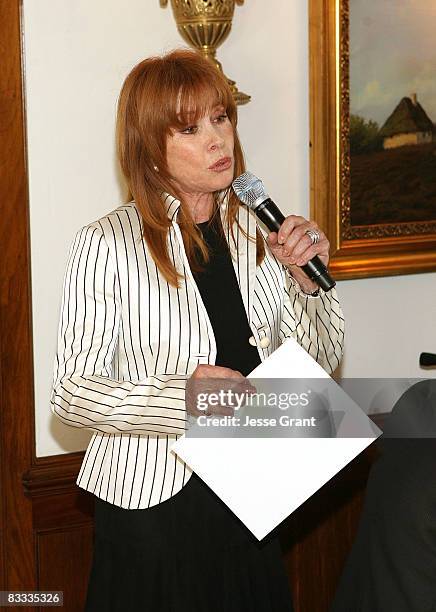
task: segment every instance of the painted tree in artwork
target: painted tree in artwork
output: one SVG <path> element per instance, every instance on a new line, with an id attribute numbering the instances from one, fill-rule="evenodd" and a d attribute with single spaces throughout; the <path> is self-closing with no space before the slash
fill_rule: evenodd
<path id="1" fill-rule="evenodd" d="M 351 114 L 350 117 L 350 153 L 353 155 L 357 155 L 365 153 L 369 153 L 382 150 L 383 146 L 383 140 L 377 122 L 370 120 L 366 120 L 359 115 Z"/>

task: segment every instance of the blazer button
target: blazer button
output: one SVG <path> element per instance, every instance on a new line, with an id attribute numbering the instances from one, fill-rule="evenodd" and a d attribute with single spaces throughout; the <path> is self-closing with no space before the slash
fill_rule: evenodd
<path id="1" fill-rule="evenodd" d="M 270 344 L 270 339 L 265 336 L 261 338 L 259 342 L 259 346 L 264 349 L 268 347 Z M 256 339 L 252 335 L 249 339 L 249 344 L 253 346 L 257 346 L 257 344 Z"/>

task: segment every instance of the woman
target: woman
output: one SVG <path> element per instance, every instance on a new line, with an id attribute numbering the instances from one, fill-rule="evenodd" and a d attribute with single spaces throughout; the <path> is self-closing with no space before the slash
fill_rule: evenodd
<path id="1" fill-rule="evenodd" d="M 343 322 L 335 291 L 323 295 L 299 268 L 316 254 L 327 264 L 329 243 L 315 224 L 292 215 L 265 240 L 251 211 L 241 206 L 229 188 L 233 179 L 244 171 L 243 155 L 236 131 L 236 108 L 226 81 L 211 64 L 192 51 L 175 51 L 161 58 L 150 58 L 138 64 L 126 78 L 119 100 L 117 132 L 120 163 L 134 199 L 80 230 L 73 244 L 66 273 L 52 399 L 53 412 L 67 424 L 94 430 L 76 484 L 96 495 L 94 560 L 88 591 L 86 610 L 239 611 L 290 611 L 292 606 L 277 539 L 271 536 L 259 543 L 212 491 L 171 450 L 172 443 L 184 433 L 187 415 L 199 413 L 185 394 L 187 381 L 205 378 L 224 378 L 243 388 L 248 386 L 244 377 L 288 337 L 293 337 L 330 372 L 340 362 Z M 319 241 L 313 245 L 308 230 L 319 232 Z M 222 407 L 209 407 L 209 413 L 224 411 Z"/>

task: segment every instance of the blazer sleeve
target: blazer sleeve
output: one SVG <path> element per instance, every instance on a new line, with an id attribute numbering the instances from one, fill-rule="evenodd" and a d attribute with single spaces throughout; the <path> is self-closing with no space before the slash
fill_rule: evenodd
<path id="1" fill-rule="evenodd" d="M 285 294 L 283 315 L 280 329 L 280 333 L 282 341 L 289 337 L 293 337 L 330 375 L 338 367 L 343 353 L 344 337 L 344 319 L 335 287 L 327 293 L 320 289 L 318 297 L 308 296 L 302 292 L 296 283 L 285 273 L 286 290 Z"/>
<path id="2" fill-rule="evenodd" d="M 183 434 L 186 428 L 185 392 L 186 376 L 167 374 L 151 376 L 139 382 L 117 380 L 111 377 L 121 315 L 118 281 L 107 244 L 100 226 L 95 224 L 82 228 L 77 234 L 70 250 L 63 286 L 63 292 L 56 351 L 51 399 L 52 412 L 68 425 L 108 433 L 129 433 L 149 435 L 170 434 Z"/>

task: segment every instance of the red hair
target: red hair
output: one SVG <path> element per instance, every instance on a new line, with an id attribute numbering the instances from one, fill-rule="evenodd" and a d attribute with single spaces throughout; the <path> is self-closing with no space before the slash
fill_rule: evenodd
<path id="1" fill-rule="evenodd" d="M 194 51 L 184 50 L 175 50 L 161 57 L 147 58 L 135 66 L 126 78 L 119 97 L 117 119 L 117 145 L 119 161 L 130 191 L 143 220 L 143 234 L 156 265 L 169 283 L 177 287 L 180 276 L 171 261 L 167 248 L 167 234 L 170 222 L 160 194 L 166 191 L 180 200 L 181 206 L 178 215 L 178 221 L 184 239 L 187 256 L 193 270 L 201 270 L 201 263 L 208 261 L 208 251 L 180 194 L 176 192 L 168 171 L 166 156 L 166 142 L 172 128 L 182 128 L 188 123 L 195 122 L 206 114 L 210 108 L 218 104 L 224 107 L 234 130 L 235 177 L 245 171 L 244 157 L 237 133 L 237 110 L 230 88 L 225 78 L 212 63 Z M 240 203 L 230 188 L 227 215 L 227 222 L 231 229 L 236 219 Z M 264 255 L 264 245 L 262 235 L 257 231 L 257 262 L 261 261 Z M 218 210 L 218 194 L 215 194 L 215 215 Z"/>

